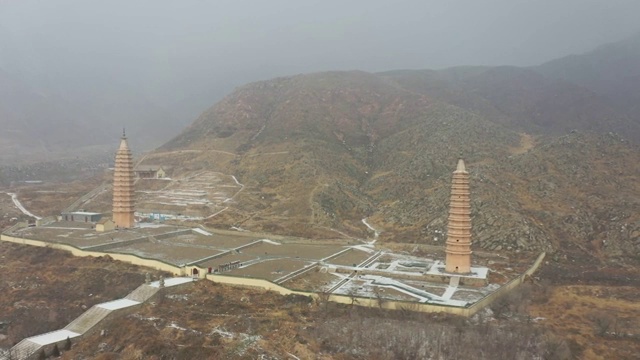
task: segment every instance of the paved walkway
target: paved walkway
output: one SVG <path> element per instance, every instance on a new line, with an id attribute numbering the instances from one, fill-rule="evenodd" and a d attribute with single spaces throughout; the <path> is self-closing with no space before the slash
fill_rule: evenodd
<path id="1" fill-rule="evenodd" d="M 458 287 L 460 278 L 459 276 L 452 276 L 450 279 L 450 283 L 442 297 L 445 300 L 450 300 L 453 295 L 456 291 Z"/>
<path id="2" fill-rule="evenodd" d="M 7 360 L 18 360 L 27 359 L 42 349 L 43 347 L 69 339 L 77 338 L 85 334 L 109 315 L 119 310 L 139 305 L 148 300 L 160 290 L 160 284 L 158 280 L 149 284 L 143 284 L 129 294 L 124 298 L 111 301 L 95 305 L 70 323 L 63 329 L 27 338 L 23 340 L 10 349 L 9 354 L 5 355 L 0 355 L 0 359 Z M 193 282 L 194 280 L 189 277 L 179 277 L 175 278 L 169 278 L 164 280 L 164 287 L 171 287 Z"/>

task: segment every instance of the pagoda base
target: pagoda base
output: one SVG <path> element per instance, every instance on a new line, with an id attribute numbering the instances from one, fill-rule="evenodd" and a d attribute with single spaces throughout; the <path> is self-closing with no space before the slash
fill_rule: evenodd
<path id="1" fill-rule="evenodd" d="M 461 285 L 474 286 L 485 286 L 488 282 L 488 278 L 489 268 L 481 266 L 471 266 L 471 269 L 469 273 L 463 274 L 451 272 L 447 272 L 446 269 L 445 263 L 441 261 L 436 261 L 427 272 L 426 275 L 436 276 L 441 278 L 442 281 L 448 283 L 451 277 L 459 277 L 459 282 Z"/>

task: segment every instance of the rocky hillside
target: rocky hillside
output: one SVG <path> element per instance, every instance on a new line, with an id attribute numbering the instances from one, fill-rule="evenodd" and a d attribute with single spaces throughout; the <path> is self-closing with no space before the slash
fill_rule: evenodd
<path id="1" fill-rule="evenodd" d="M 640 155 L 635 139 L 636 123 L 620 114 L 596 93 L 564 82 L 549 80 L 530 70 L 507 68 L 472 68 L 434 72 L 423 71 L 374 74 L 359 72 L 331 72 L 280 78 L 243 86 L 200 116 L 188 129 L 158 150 L 154 157 L 185 172 L 208 168 L 235 175 L 246 187 L 224 213 L 208 220 L 210 225 L 225 227 L 238 226 L 254 230 L 317 237 L 344 236 L 366 237 L 374 235 L 360 221 L 365 218 L 382 233 L 382 240 L 439 245 L 444 244 L 450 176 L 459 155 L 466 159 L 472 178 L 475 246 L 496 251 L 547 250 L 575 251 L 586 257 L 635 257 L 640 254 L 639 192 L 636 165 Z"/>

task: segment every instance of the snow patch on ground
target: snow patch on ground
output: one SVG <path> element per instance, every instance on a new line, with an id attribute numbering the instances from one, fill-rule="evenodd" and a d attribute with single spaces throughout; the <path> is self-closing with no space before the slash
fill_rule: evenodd
<path id="1" fill-rule="evenodd" d="M 132 316 L 135 318 L 140 320 L 151 321 L 161 320 L 161 318 L 155 317 L 144 317 L 138 314 L 133 314 Z"/>
<path id="2" fill-rule="evenodd" d="M 149 223 L 141 222 L 137 224 L 139 228 L 156 228 L 167 227 L 167 225 L 154 223 Z"/>
<path id="3" fill-rule="evenodd" d="M 216 327 L 211 331 L 210 335 L 217 334 L 224 338 L 233 339 L 234 337 L 234 333 L 226 331 L 226 330 Z"/>
<path id="4" fill-rule="evenodd" d="M 186 331 L 189 329 L 185 328 L 179 326 L 174 322 L 171 323 L 171 324 L 166 327 L 171 328 L 177 329 L 182 331 Z"/>
<path id="5" fill-rule="evenodd" d="M 267 239 L 262 239 L 262 242 L 265 243 L 275 245 L 280 245 L 282 244 L 275 241 Z"/>
<path id="6" fill-rule="evenodd" d="M 352 249 L 355 249 L 366 252 L 367 253 L 374 253 L 375 251 L 373 247 L 368 245 L 354 245 L 356 246 L 351 246 Z"/>
<path id="7" fill-rule="evenodd" d="M 104 309 L 113 310 L 129 307 L 140 304 L 140 302 L 128 299 L 120 299 L 116 300 L 99 304 L 97 306 Z"/>
<path id="8" fill-rule="evenodd" d="M 251 335 L 244 333 L 236 333 L 228 331 L 225 328 L 216 327 L 208 334 L 211 335 L 217 334 L 224 338 L 229 339 L 237 339 L 241 342 L 235 351 L 236 355 L 240 356 L 244 355 L 247 349 L 255 347 L 257 345 L 259 348 L 259 341 L 262 340 L 262 337 L 258 335 Z"/>
<path id="9" fill-rule="evenodd" d="M 164 280 L 165 283 L 164 287 L 169 287 L 183 284 L 194 281 L 193 278 L 189 277 L 178 277 L 174 278 L 169 278 Z M 158 288 L 159 286 L 159 281 L 155 281 L 151 283 L 150 282 L 150 286 Z"/>
<path id="10" fill-rule="evenodd" d="M 212 236 L 212 233 L 210 233 L 202 229 L 198 228 L 192 228 L 193 231 L 201 234 L 207 236 Z"/>
<path id="11" fill-rule="evenodd" d="M 28 340 L 37 344 L 42 345 L 46 345 L 59 342 L 67 339 L 68 338 L 75 338 L 81 335 L 78 333 L 63 329 L 28 338 Z"/>
<path id="12" fill-rule="evenodd" d="M 367 244 L 372 245 L 376 243 L 378 239 L 380 232 L 368 223 L 366 218 L 363 218 L 361 221 L 367 228 L 374 232 L 374 239 Z"/>

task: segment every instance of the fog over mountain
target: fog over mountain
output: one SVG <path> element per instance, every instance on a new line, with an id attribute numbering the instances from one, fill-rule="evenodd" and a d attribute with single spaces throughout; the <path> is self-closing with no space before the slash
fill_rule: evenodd
<path id="1" fill-rule="evenodd" d="M 0 122 L 11 135 L 0 146 L 6 161 L 23 155 L 46 156 L 58 153 L 76 155 L 111 150 L 123 125 L 136 140 L 131 143 L 137 151 L 150 149 L 166 141 L 195 119 L 199 114 L 236 87 L 249 82 L 287 75 L 328 70 L 346 70 L 383 71 L 408 68 L 435 69 L 461 65 L 501 65 L 532 66 L 573 53 L 584 53 L 599 45 L 629 37 L 639 30 L 636 20 L 640 5 L 637 1 L 508 1 L 462 2 L 412 1 L 355 1 L 346 3 L 338 1 L 134 1 L 0 1 L 0 93 Z"/>

